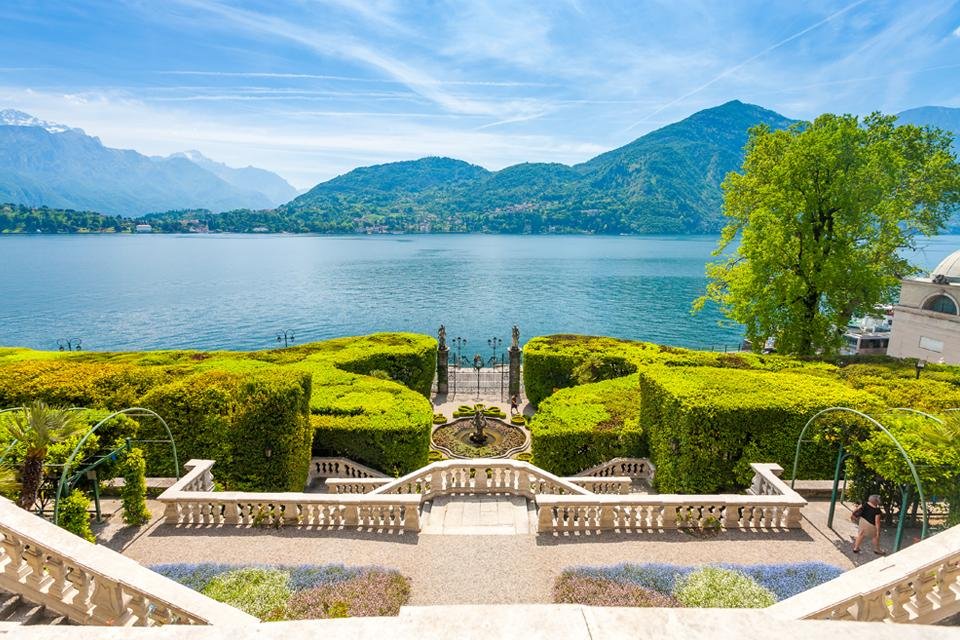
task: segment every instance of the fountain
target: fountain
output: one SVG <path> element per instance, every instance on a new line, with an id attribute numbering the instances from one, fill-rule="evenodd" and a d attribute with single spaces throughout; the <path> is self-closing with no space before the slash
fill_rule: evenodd
<path id="1" fill-rule="evenodd" d="M 485 457 L 492 458 L 507 457 L 527 448 L 529 441 L 526 430 L 499 419 L 504 414 L 494 407 L 475 406 L 469 408 L 463 407 L 454 414 L 455 421 L 434 428 L 431 440 L 434 447 L 450 457 L 459 458 L 476 458 Z M 500 413 L 498 417 L 494 412 Z"/>

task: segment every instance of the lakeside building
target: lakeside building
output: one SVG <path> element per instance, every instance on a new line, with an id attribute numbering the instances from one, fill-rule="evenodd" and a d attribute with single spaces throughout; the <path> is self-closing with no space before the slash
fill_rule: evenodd
<path id="1" fill-rule="evenodd" d="M 960 364 L 960 249 L 950 255 L 934 268 L 927 278 L 906 279 L 902 281 L 899 303 L 894 308 L 894 320 L 890 334 L 888 355 L 903 358 L 915 358 L 926 361 Z"/>
<path id="2" fill-rule="evenodd" d="M 140 233 L 148 233 L 152 232 L 152 226 L 149 224 L 137 224 L 135 227 L 135 232 Z"/>

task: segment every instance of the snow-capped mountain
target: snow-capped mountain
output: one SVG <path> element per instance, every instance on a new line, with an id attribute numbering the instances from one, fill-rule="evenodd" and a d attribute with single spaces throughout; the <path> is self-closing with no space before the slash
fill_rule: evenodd
<path id="1" fill-rule="evenodd" d="M 116 215 L 135 216 L 153 212 L 186 209 L 207 209 L 216 212 L 234 209 L 267 209 L 279 203 L 277 189 L 293 189 L 277 175 L 258 169 L 232 169 L 198 155 L 193 158 L 184 157 L 152 158 L 133 151 L 105 147 L 98 138 L 86 135 L 82 130 L 40 119 L 21 111 L 0 109 L 0 203 L 5 203 L 96 211 Z M 242 178 L 231 172 L 240 172 Z"/>
<path id="2" fill-rule="evenodd" d="M 82 129 L 74 129 L 65 125 L 40 119 L 21 111 L 12 109 L 0 110 L 0 125 L 12 126 L 35 127 L 42 128 L 51 133 L 62 133 L 68 131 L 73 130 L 83 133 Z"/>

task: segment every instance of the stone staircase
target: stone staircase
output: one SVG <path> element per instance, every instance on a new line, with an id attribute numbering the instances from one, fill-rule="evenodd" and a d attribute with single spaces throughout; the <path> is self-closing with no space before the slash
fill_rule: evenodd
<path id="1" fill-rule="evenodd" d="M 424 502 L 421 511 L 421 534 L 466 535 L 535 535 L 537 530 L 537 513 L 534 501 L 523 496 L 511 495 L 494 495 L 460 494 L 456 495 L 439 496 Z"/>
<path id="2" fill-rule="evenodd" d="M 58 625 L 71 624 L 67 618 L 50 611 L 45 606 L 32 603 L 20 595 L 0 590 L 0 629 L 11 626 L 24 625 Z"/>

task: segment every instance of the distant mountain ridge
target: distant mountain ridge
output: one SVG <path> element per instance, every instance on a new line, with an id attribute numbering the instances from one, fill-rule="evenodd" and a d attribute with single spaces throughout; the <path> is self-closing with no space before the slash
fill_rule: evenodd
<path id="1" fill-rule="evenodd" d="M 98 138 L 86 135 L 83 130 L 45 121 L 17 110 L 2 110 L 0 114 L 0 202 L 36 206 L 95 211 L 113 215 L 139 216 L 150 212 L 201 208 L 217 211 L 270 208 L 296 195 L 296 191 L 278 176 L 256 168 L 233 169 L 205 158 L 194 160 L 184 157 L 150 158 L 135 151 L 106 148 Z"/>
<path id="2" fill-rule="evenodd" d="M 360 168 L 320 184 L 277 210 L 280 214 L 298 216 L 309 225 L 344 230 L 396 230 L 548 232 L 639 233 L 687 233 L 716 231 L 722 225 L 720 185 L 726 174 L 741 167 L 749 127 L 761 123 L 775 129 L 787 127 L 794 121 L 772 111 L 733 100 L 657 130 L 578 165 L 528 163 L 511 166 L 495 172 L 451 158 L 429 158 Z"/>

